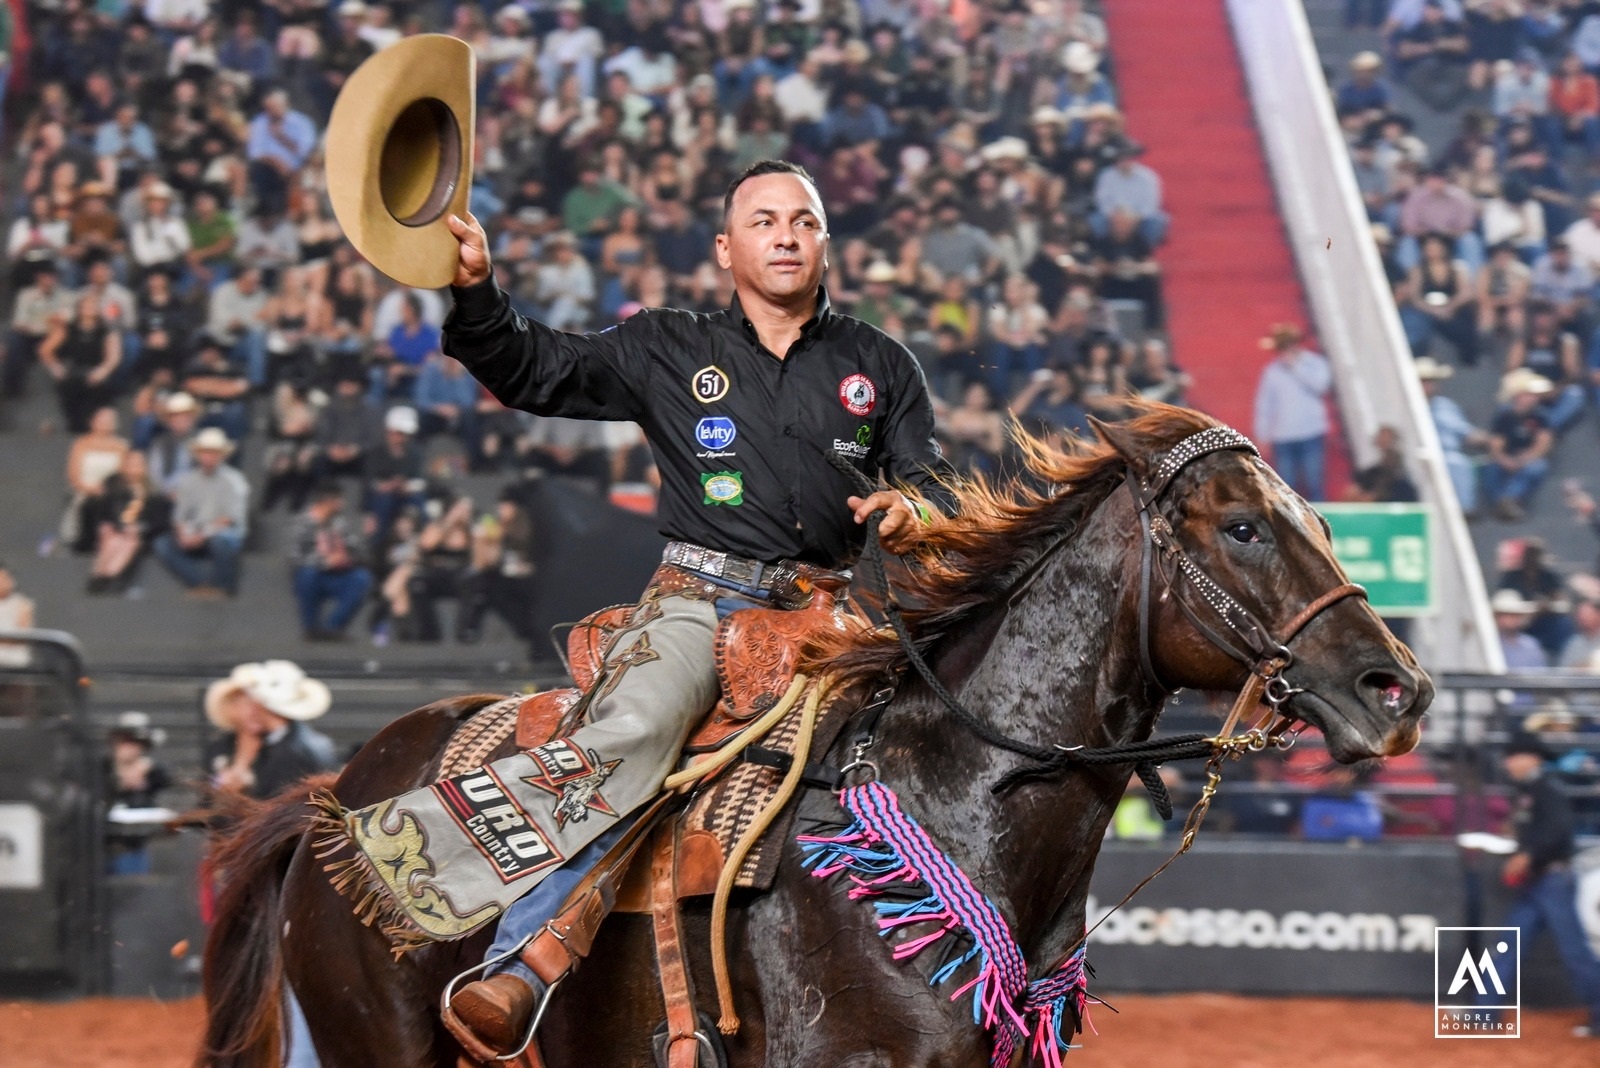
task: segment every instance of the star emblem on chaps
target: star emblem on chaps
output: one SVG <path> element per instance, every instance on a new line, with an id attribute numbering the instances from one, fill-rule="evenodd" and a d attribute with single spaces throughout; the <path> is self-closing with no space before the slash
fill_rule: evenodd
<path id="1" fill-rule="evenodd" d="M 622 758 L 602 762 L 595 750 L 587 750 L 587 771 L 580 775 L 564 778 L 558 783 L 553 783 L 547 775 L 524 777 L 523 781 L 534 787 L 556 796 L 558 800 L 552 812 L 559 830 L 571 822 L 583 822 L 591 810 L 615 818 L 618 812 L 601 795 L 600 788 L 623 762 Z"/>
<path id="2" fill-rule="evenodd" d="M 610 695 L 615 689 L 628 669 L 634 666 L 659 660 L 661 656 L 650 647 L 648 633 L 644 633 L 624 652 L 610 660 L 606 666 L 606 680 L 593 699 L 597 702 Z"/>

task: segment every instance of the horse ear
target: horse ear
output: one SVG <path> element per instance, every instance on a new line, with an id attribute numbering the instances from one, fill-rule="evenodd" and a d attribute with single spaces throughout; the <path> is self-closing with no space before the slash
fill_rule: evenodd
<path id="1" fill-rule="evenodd" d="M 1142 442 L 1123 424 L 1104 421 L 1090 414 L 1088 420 L 1098 436 L 1115 450 L 1136 474 L 1143 475 L 1147 472 L 1147 451 Z"/>

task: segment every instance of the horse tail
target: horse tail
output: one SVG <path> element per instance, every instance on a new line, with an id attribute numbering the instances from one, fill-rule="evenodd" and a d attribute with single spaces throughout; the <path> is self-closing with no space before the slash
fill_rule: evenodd
<path id="1" fill-rule="evenodd" d="M 296 849 L 308 826 L 308 804 L 314 791 L 331 789 L 336 777 L 330 774 L 306 779 L 267 801 L 233 801 L 223 815 L 239 821 L 219 837 L 208 856 L 210 874 L 223 883 L 204 953 L 203 986 L 207 1011 L 204 1039 L 196 1068 L 275 1068 L 283 1062 L 281 918 L 280 901 L 283 882 Z"/>

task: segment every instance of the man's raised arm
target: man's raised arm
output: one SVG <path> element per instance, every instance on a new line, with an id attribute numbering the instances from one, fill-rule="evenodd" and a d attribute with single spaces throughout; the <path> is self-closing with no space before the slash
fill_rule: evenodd
<path id="1" fill-rule="evenodd" d="M 505 405 L 540 415 L 638 421 L 643 415 L 648 395 L 651 364 L 647 347 L 638 336 L 648 316 L 639 314 L 632 329 L 620 325 L 598 333 L 574 334 L 557 331 L 515 312 L 494 280 L 484 229 L 470 213 L 465 220 L 451 215 L 449 225 L 460 244 L 460 258 L 452 287 L 454 306 L 443 326 L 443 353 L 458 360 Z"/>

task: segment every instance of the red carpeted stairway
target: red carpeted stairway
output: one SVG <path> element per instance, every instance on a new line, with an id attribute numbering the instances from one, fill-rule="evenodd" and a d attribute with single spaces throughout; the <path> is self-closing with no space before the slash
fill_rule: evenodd
<path id="1" fill-rule="evenodd" d="M 1130 136 L 1147 146 L 1144 161 L 1162 177 L 1165 209 L 1173 216 L 1170 237 L 1160 252 L 1174 358 L 1195 379 L 1191 403 L 1250 434 L 1254 393 L 1261 369 L 1271 357 L 1258 343 L 1273 322 L 1302 323 L 1316 333 L 1282 224 L 1223 0 L 1107 0 L 1104 5 L 1121 104 Z M 1328 494 L 1337 498 L 1348 477 L 1348 458 L 1337 434 L 1329 443 Z"/>

